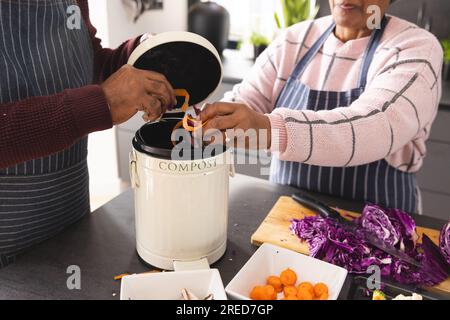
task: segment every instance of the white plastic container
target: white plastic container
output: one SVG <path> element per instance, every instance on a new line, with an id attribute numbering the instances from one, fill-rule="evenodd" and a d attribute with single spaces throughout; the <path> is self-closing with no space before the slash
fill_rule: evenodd
<path id="1" fill-rule="evenodd" d="M 267 277 L 274 275 L 278 275 L 284 270 L 289 268 L 296 272 L 298 277 L 298 284 L 302 282 L 310 282 L 314 284 L 321 282 L 326 284 L 329 289 L 329 300 L 337 300 L 342 288 L 348 273 L 346 269 L 319 260 L 293 251 L 269 244 L 263 244 L 233 279 L 226 288 L 226 291 L 231 298 L 237 300 L 250 300 L 249 296 L 252 289 L 258 285 L 265 285 Z M 281 298 L 282 294 L 278 297 Z"/>
<path id="2" fill-rule="evenodd" d="M 182 300 L 181 291 L 186 288 L 201 300 L 212 293 L 214 300 L 227 300 L 222 280 L 219 273 L 216 269 L 209 270 L 187 271 L 156 273 L 152 274 L 132 275 L 122 278 L 120 300 Z"/>

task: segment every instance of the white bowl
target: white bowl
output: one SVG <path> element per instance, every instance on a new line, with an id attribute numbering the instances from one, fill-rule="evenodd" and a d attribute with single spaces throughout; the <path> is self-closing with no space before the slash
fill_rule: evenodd
<path id="1" fill-rule="evenodd" d="M 214 300 L 227 300 L 227 298 L 219 271 L 216 269 L 207 269 L 209 270 L 184 271 L 157 273 L 125 276 L 122 280 L 121 285 L 121 291 L 120 300 L 181 300 L 181 293 L 183 289 L 187 289 L 201 299 L 202 299 L 210 294 L 214 294 Z"/>
<path id="2" fill-rule="evenodd" d="M 325 283 L 329 289 L 329 300 L 337 300 L 348 273 L 345 269 L 322 261 L 293 251 L 269 244 L 263 244 L 233 279 L 226 288 L 226 291 L 232 299 L 241 300 L 250 300 L 249 296 L 252 289 L 258 285 L 265 285 L 267 277 L 274 275 L 278 276 L 283 270 L 289 268 L 296 272 L 298 277 L 297 284 L 304 282 L 310 282 L 314 284 L 321 282 Z M 281 299 L 282 294 L 278 295 Z"/>

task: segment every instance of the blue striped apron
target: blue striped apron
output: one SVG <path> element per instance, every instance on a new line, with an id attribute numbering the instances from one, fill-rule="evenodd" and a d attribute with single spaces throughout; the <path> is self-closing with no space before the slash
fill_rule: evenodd
<path id="1" fill-rule="evenodd" d="M 69 88 L 77 88 L 93 83 L 93 52 L 87 28 L 82 22 L 82 29 L 69 30 L 66 25 L 69 16 L 66 12 L 69 6 L 77 2 L 70 0 L 23 0 L 19 1 L 0 1 L 0 103 L 19 101 L 28 97 L 53 95 Z M 17 255 L 31 246 L 53 236 L 66 227 L 90 212 L 89 195 L 89 181 L 87 165 L 87 137 L 77 142 L 66 150 L 40 159 L 36 159 L 0 170 L 0 268 L 12 262 Z"/>
<path id="2" fill-rule="evenodd" d="M 365 165 L 348 167 L 322 167 L 296 162 L 290 162 L 274 159 L 271 166 L 271 181 L 279 184 L 290 185 L 303 189 L 358 201 L 378 204 L 385 207 L 401 209 L 412 213 L 416 213 L 418 199 L 416 178 L 414 174 L 402 172 L 391 166 L 384 159 Z M 297 110 L 332 110 L 339 107 L 348 107 L 364 92 L 367 82 L 368 71 L 381 38 L 388 22 L 388 18 L 384 18 L 381 28 L 373 32 L 364 56 L 357 87 L 348 91 L 338 92 L 313 90 L 299 80 L 306 68 L 322 47 L 335 28 L 334 22 L 301 59 L 291 75 L 277 100 L 276 107 Z M 332 158 L 332 149 L 329 154 Z"/>

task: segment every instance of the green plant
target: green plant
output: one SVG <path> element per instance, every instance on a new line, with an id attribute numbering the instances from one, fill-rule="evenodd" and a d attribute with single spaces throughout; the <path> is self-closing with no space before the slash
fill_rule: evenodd
<path id="1" fill-rule="evenodd" d="M 282 9 L 284 21 L 284 28 L 288 27 L 295 24 L 306 20 L 315 18 L 317 14 L 319 9 L 319 5 L 315 6 L 314 10 L 311 10 L 311 0 L 280 0 L 282 5 Z M 275 20 L 279 29 L 282 29 L 281 21 L 278 13 L 275 13 Z"/>
<path id="2" fill-rule="evenodd" d="M 450 39 L 444 39 L 446 40 L 442 40 L 441 43 L 443 47 L 444 51 L 444 63 L 446 64 L 450 64 Z"/>
<path id="3" fill-rule="evenodd" d="M 253 32 L 251 36 L 250 41 L 254 46 L 268 46 L 270 43 L 269 39 L 266 37 L 258 33 L 254 32 Z"/>

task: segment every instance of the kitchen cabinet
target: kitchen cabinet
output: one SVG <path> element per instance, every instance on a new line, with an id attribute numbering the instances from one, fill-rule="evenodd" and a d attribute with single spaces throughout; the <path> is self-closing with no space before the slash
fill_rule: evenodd
<path id="1" fill-rule="evenodd" d="M 418 174 L 418 181 L 422 192 L 423 210 L 424 214 L 443 219 L 450 220 L 450 125 L 450 83 L 444 81 L 443 88 L 443 94 L 439 111 L 431 132 L 429 141 L 427 143 L 427 157 L 425 158 L 423 167 Z"/>

